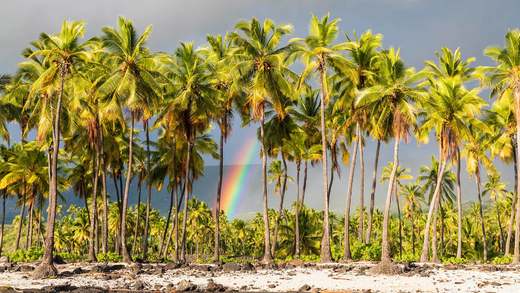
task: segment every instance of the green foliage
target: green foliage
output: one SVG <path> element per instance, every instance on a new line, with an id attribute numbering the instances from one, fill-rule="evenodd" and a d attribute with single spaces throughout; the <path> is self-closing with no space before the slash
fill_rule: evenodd
<path id="1" fill-rule="evenodd" d="M 122 259 L 122 257 L 116 253 L 112 252 L 109 252 L 105 254 L 103 253 L 99 253 L 97 256 L 98 261 L 103 262 L 120 262 Z"/>
<path id="2" fill-rule="evenodd" d="M 398 255 L 394 256 L 394 261 L 397 262 L 406 263 L 411 262 L 415 262 L 419 260 L 419 255 L 410 253 L 404 253 L 400 256 Z"/>
<path id="3" fill-rule="evenodd" d="M 39 247 L 32 247 L 28 249 L 29 250 L 21 249 L 17 250 L 10 254 L 9 255 L 9 259 L 13 262 L 30 262 L 39 260 L 43 255 L 43 248 Z"/>
<path id="4" fill-rule="evenodd" d="M 509 256 L 498 256 L 492 259 L 491 263 L 496 265 L 500 265 L 509 264 L 512 262 L 512 258 L 509 254 Z"/>
<path id="5" fill-rule="evenodd" d="M 381 256 L 381 247 L 380 243 L 376 243 L 364 244 L 360 241 L 355 240 L 357 241 L 353 241 L 351 248 L 351 252 L 353 260 L 375 261 L 380 260 Z"/>

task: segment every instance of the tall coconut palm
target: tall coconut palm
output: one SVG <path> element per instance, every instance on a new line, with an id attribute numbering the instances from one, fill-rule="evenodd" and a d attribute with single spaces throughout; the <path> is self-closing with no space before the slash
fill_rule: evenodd
<path id="1" fill-rule="evenodd" d="M 493 174 L 489 174 L 488 180 L 485 184 L 482 192 L 482 196 L 489 195 L 490 199 L 492 199 L 495 203 L 495 209 L 497 222 L 499 229 L 499 237 L 500 249 L 503 251 L 505 248 L 505 243 L 504 234 L 500 211 L 499 206 L 499 201 L 505 198 L 508 193 L 506 187 L 507 187 L 505 183 L 501 181 L 500 174 L 497 172 Z"/>
<path id="2" fill-rule="evenodd" d="M 291 25 L 276 25 L 272 20 L 267 19 L 262 23 L 255 18 L 250 21 L 242 21 L 235 25 L 237 32 L 230 34 L 234 44 L 238 47 L 236 67 L 242 77 L 240 82 L 244 84 L 246 99 L 246 106 L 250 111 L 252 119 L 260 122 L 260 131 L 262 166 L 263 212 L 264 228 L 264 251 L 263 262 L 272 263 L 271 246 L 269 231 L 267 181 L 267 151 L 265 145 L 265 122 L 267 106 L 271 106 L 281 117 L 286 115 L 283 101 L 294 96 L 293 89 L 288 80 L 288 76 L 292 74 L 285 60 L 289 47 L 280 46 L 282 38 L 293 30 Z"/>
<path id="3" fill-rule="evenodd" d="M 475 61 L 475 58 L 471 57 L 465 60 L 462 57 L 460 49 L 458 48 L 454 51 L 447 48 L 443 47 L 440 52 L 435 52 L 438 59 L 438 64 L 432 61 L 426 61 L 425 63 L 427 72 L 434 77 L 461 78 L 463 83 L 464 82 L 468 81 L 474 76 L 475 68 L 470 65 Z M 456 153 L 453 159 L 456 163 L 457 185 L 457 212 L 458 216 L 457 221 L 457 258 L 461 258 L 462 256 L 462 192 L 460 176 L 461 169 L 460 158 L 460 152 L 457 145 Z"/>
<path id="4" fill-rule="evenodd" d="M 147 120 L 153 115 L 151 110 L 156 104 L 156 98 L 161 94 L 157 92 L 160 88 L 155 81 L 153 73 L 156 69 L 154 57 L 145 46 L 152 28 L 148 26 L 142 34 L 138 35 L 131 21 L 123 17 L 119 17 L 117 28 L 109 27 L 104 27 L 102 41 L 109 53 L 113 63 L 113 70 L 99 90 L 110 97 L 103 108 L 104 115 L 109 119 L 122 121 L 123 117 L 122 107 L 126 108 L 130 115 L 130 127 L 128 131 L 128 155 L 127 170 L 122 201 L 121 245 L 124 262 L 131 262 L 131 257 L 126 242 L 126 218 L 130 185 L 132 177 L 133 151 L 135 123 L 140 118 Z"/>
<path id="5" fill-rule="evenodd" d="M 217 194 L 214 217 L 215 224 L 214 251 L 214 262 L 220 262 L 220 209 L 222 193 L 222 186 L 224 174 L 224 145 L 231 132 L 231 123 L 233 116 L 233 104 L 238 95 L 242 94 L 241 88 L 238 85 L 238 77 L 233 69 L 235 56 L 237 49 L 233 46 L 229 37 L 224 37 L 220 35 L 214 36 L 208 35 L 207 40 L 209 45 L 203 52 L 206 56 L 206 61 L 212 75 L 213 85 L 219 93 L 218 98 L 219 101 L 218 114 L 216 119 L 220 129 L 220 141 L 219 146 L 220 150 L 219 161 L 219 177 L 217 189 Z"/>
<path id="6" fill-rule="evenodd" d="M 196 163 L 193 151 L 198 133 L 203 133 L 207 130 L 216 108 L 214 97 L 217 91 L 212 87 L 212 80 L 206 64 L 198 51 L 194 49 L 192 43 L 182 43 L 173 57 L 166 55 L 162 56 L 164 66 L 162 70 L 164 74 L 170 81 L 168 87 L 168 93 L 162 110 L 158 117 L 158 122 L 162 123 L 176 134 L 181 135 L 186 143 L 186 148 L 184 164 L 184 202 L 181 244 L 181 261 L 186 262 L 186 227 L 188 216 L 188 204 L 189 196 L 192 190 L 191 184 L 193 180 L 192 170 Z"/>
<path id="7" fill-rule="evenodd" d="M 490 174 L 496 173 L 491 159 L 486 154 L 489 148 L 490 142 L 492 138 L 486 132 L 487 129 L 478 128 L 474 127 L 470 127 L 470 135 L 466 144 L 461 154 L 466 158 L 467 172 L 475 177 L 479 207 L 479 214 L 482 234 L 483 252 L 483 258 L 484 262 L 487 261 L 487 248 L 486 227 L 485 227 L 482 196 L 483 196 L 481 179 L 482 171 L 481 165 L 485 167 Z"/>
<path id="8" fill-rule="evenodd" d="M 311 76 L 311 74 L 317 73 L 321 91 L 320 108 L 320 125 L 322 152 L 321 162 L 322 166 L 323 193 L 324 209 L 323 232 L 321 247 L 320 258 L 322 262 L 330 262 L 332 259 L 330 247 L 329 199 L 328 197 L 327 152 L 327 139 L 325 110 L 330 98 L 330 86 L 328 83 L 328 75 L 332 69 L 341 74 L 346 78 L 353 78 L 354 72 L 350 63 L 340 52 L 346 49 L 346 43 L 334 44 L 339 30 L 338 25 L 340 19 L 332 19 L 327 15 L 320 19 L 316 16 L 312 16 L 309 27 L 309 35 L 304 39 L 293 39 L 294 50 L 303 60 L 304 68 L 300 80 L 300 84 Z"/>
<path id="9" fill-rule="evenodd" d="M 379 74 L 375 85 L 361 92 L 356 103 L 358 107 L 366 107 L 369 111 L 373 111 L 378 108 L 383 109 L 379 119 L 388 121 L 393 127 L 394 148 L 393 153 L 393 166 L 389 178 L 389 182 L 384 210 L 382 238 L 382 253 L 381 257 L 382 265 L 385 265 L 391 262 L 388 233 L 391 199 L 394 189 L 395 179 L 399 162 L 399 146 L 400 140 L 406 140 L 411 127 L 415 126 L 417 111 L 414 105 L 415 102 L 422 99 L 423 95 L 422 90 L 417 88 L 416 84 L 422 76 L 415 72 L 413 68 L 406 68 L 400 57 L 399 51 L 392 48 L 387 51 L 382 52 L 377 62 L 378 70 Z"/>
<path id="10" fill-rule="evenodd" d="M 441 181 L 448 161 L 457 154 L 457 148 L 460 144 L 462 139 L 469 136 L 469 125 L 474 124 L 479 124 L 475 117 L 479 114 L 481 109 L 486 104 L 478 95 L 478 89 L 467 90 L 464 86 L 460 77 L 448 78 L 441 77 L 434 80 L 430 78 L 429 82 L 430 86 L 429 99 L 422 103 L 426 116 L 425 120 L 420 130 L 419 136 L 421 140 L 426 141 L 430 129 L 434 129 L 439 146 L 439 174 L 433 196 L 431 200 L 427 219 L 424 230 L 424 238 L 421 256 L 421 262 L 427 262 L 429 254 L 429 242 L 430 230 L 433 214 L 436 213 L 441 190 Z M 434 261 L 438 261 L 435 248 L 432 258 Z M 436 248 L 436 243 L 431 244 Z"/>
<path id="11" fill-rule="evenodd" d="M 60 32 L 54 35 L 42 34 L 41 41 L 44 45 L 44 48 L 39 48 L 32 54 L 36 56 L 42 56 L 47 68 L 32 85 L 30 97 L 34 97 L 43 94 L 48 93 L 47 89 L 52 85 L 53 90 L 52 93 L 51 109 L 52 113 L 52 154 L 50 157 L 50 167 L 49 203 L 45 244 L 44 255 L 41 263 L 34 272 L 34 276 L 39 278 L 57 275 L 57 271 L 53 264 L 54 236 L 54 230 L 56 211 L 58 180 L 58 174 L 57 170 L 58 162 L 58 154 L 60 146 L 60 134 L 61 130 L 60 125 L 62 110 L 62 104 L 64 100 L 66 82 L 69 77 L 75 75 L 74 68 L 84 57 L 85 45 L 80 40 L 85 30 L 83 22 L 65 21 L 62 25 Z"/>
<path id="12" fill-rule="evenodd" d="M 505 37 L 505 48 L 495 47 L 486 48 L 484 53 L 496 62 L 496 67 L 490 68 L 491 72 L 490 79 L 493 88 L 492 95 L 501 98 L 508 97 L 513 97 L 514 111 L 516 122 L 516 155 L 517 167 L 520 163 L 520 152 L 518 147 L 520 144 L 520 123 L 518 123 L 520 119 L 520 29 L 516 29 L 508 32 Z M 515 233 L 513 263 L 520 263 L 520 233 Z M 516 231 L 520 231 L 520 204 L 517 204 L 516 221 L 515 225 Z M 517 184 L 516 196 L 520 198 L 520 184 Z M 520 182 L 520 171 L 516 169 L 516 180 Z"/>

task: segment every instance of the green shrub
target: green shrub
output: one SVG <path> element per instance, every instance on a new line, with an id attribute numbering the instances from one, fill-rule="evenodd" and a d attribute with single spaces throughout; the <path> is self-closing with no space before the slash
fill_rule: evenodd
<path id="1" fill-rule="evenodd" d="M 512 257 L 510 256 L 498 256 L 492 259 L 492 264 L 498 265 L 509 264 L 512 262 Z"/>
<path id="2" fill-rule="evenodd" d="M 355 260 L 376 261 L 380 260 L 381 256 L 381 247 L 379 243 L 363 244 L 363 243 L 359 241 L 355 241 L 352 243 L 351 250 L 351 254 L 353 259 Z"/>
<path id="3" fill-rule="evenodd" d="M 29 262 L 36 261 L 42 258 L 43 254 L 43 248 L 41 247 L 32 247 L 26 250 L 20 249 L 15 251 L 8 256 L 11 261 L 16 262 Z"/>
<path id="4" fill-rule="evenodd" d="M 112 252 L 109 252 L 105 254 L 103 253 L 99 253 L 97 256 L 98 261 L 103 262 L 120 262 L 122 259 L 122 257 L 116 253 Z"/>
<path id="5" fill-rule="evenodd" d="M 445 257 L 442 261 L 443 264 L 467 264 L 468 262 L 468 260 L 464 258 L 450 257 L 446 258 Z"/>
<path id="6" fill-rule="evenodd" d="M 301 255 L 299 259 L 305 262 L 319 262 L 320 260 L 320 256 L 318 255 Z"/>
<path id="7" fill-rule="evenodd" d="M 399 262 L 407 263 L 408 262 L 416 262 L 420 259 L 419 258 L 418 256 L 411 253 L 404 253 L 400 256 L 398 255 L 394 257 L 394 261 Z"/>

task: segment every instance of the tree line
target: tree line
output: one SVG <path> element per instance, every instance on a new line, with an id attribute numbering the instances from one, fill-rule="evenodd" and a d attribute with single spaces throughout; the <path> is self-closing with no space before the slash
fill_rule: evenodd
<path id="1" fill-rule="evenodd" d="M 279 247 L 292 247 L 290 255 L 300 257 L 305 240 L 302 235 L 310 221 L 302 221 L 310 210 L 304 206 L 309 165 L 321 164 L 323 209 L 319 223 L 319 258 L 324 263 L 335 259 L 352 260 L 352 244 L 379 245 L 381 264 L 388 264 L 395 253 L 394 234 L 389 228 L 394 218 L 389 211 L 394 200 L 399 214 L 399 249 L 402 256 L 403 224 L 399 200 L 406 195 L 404 214 L 418 214 L 425 223 L 410 221 L 414 255 L 416 242 L 422 240 L 419 261 L 439 261 L 438 226 L 442 238 L 447 233 L 445 221 L 456 219 L 456 259 L 462 259 L 464 235 L 479 235 L 482 252 L 480 258 L 487 262 L 490 241 L 483 196 L 489 194 L 494 199 L 499 229 L 498 246 L 504 255 L 510 255 L 513 242 L 513 262 L 518 263 L 520 254 L 520 203 L 518 197 L 518 144 L 520 128 L 516 122 L 520 114 L 520 29 L 506 32 L 504 47 L 489 47 L 483 52 L 495 62 L 495 66 L 473 66 L 475 58 L 463 58 L 460 49 L 443 48 L 419 70 L 406 66 L 398 48 L 383 48 L 381 35 L 368 31 L 339 38 L 339 19 L 326 16 L 320 18 L 313 16 L 310 21 L 308 35 L 302 38 L 290 38 L 293 26 L 255 18 L 237 23 L 234 30 L 224 35 L 207 35 L 207 44 L 195 49 L 193 43 L 181 43 L 173 53 L 154 52 L 145 45 L 152 31 L 150 25 L 140 34 L 129 19 L 120 17 L 116 27 L 104 27 L 99 36 L 84 40 L 85 23 L 66 20 L 57 34 L 43 33 L 24 50 L 16 73 L 1 77 L 0 132 L 8 142 L 10 134 L 5 124 L 12 121 L 20 126 L 20 142 L 1 148 L 0 188 L 4 203 L 7 196 L 16 197 L 20 208 L 16 245 L 18 249 L 26 207 L 28 211 L 27 242 L 31 243 L 33 229 L 39 230 L 44 246 L 42 262 L 35 272 L 37 276 L 55 275 L 54 258 L 57 232 L 57 200 L 62 191 L 70 189 L 85 201 L 89 261 L 96 261 L 99 253 L 117 252 L 125 262 L 132 262 L 132 252 L 147 260 L 150 245 L 157 246 L 151 228 L 153 189 L 167 188 L 170 195 L 170 208 L 162 233 L 159 254 L 166 256 L 170 240 L 174 238 L 173 259 L 187 262 L 190 227 L 191 215 L 198 210 L 190 207 L 193 182 L 203 175 L 205 155 L 219 159 L 219 178 L 214 212 L 210 220 L 213 233 L 213 260 L 219 262 L 222 250 L 220 201 L 222 193 L 224 146 L 231 133 L 233 116 L 238 115 L 244 125 L 257 125 L 262 165 L 262 198 L 261 227 L 255 231 L 261 235 L 262 262 L 272 263 Z M 408 171 L 399 162 L 399 143 L 413 139 L 420 143 L 428 143 L 433 136 L 439 151 L 431 166 L 423 167 L 416 183 L 402 184 Z M 334 176 L 339 176 L 341 163 L 349 167 L 347 193 L 339 245 L 343 247 L 342 253 L 335 253 L 336 216 L 328 212 Z M 462 205 L 461 164 L 463 158 L 477 189 L 476 218 L 464 218 Z M 508 191 L 495 166 L 496 159 L 514 163 L 515 189 Z M 376 226 L 378 212 L 375 206 L 376 186 L 381 179 L 388 181 L 380 226 Z M 365 145 L 370 140 L 376 143 L 372 178 L 365 175 Z M 290 213 L 284 209 L 284 199 L 289 181 L 296 181 L 297 199 Z M 356 217 L 351 216 L 354 175 L 360 173 L 359 209 Z M 379 174 L 379 149 L 389 146 L 393 149 L 393 161 Z M 280 200 L 278 211 L 269 211 L 268 182 L 273 183 Z M 132 179 L 138 182 L 138 205 L 134 211 L 128 206 Z M 465 219 L 478 224 L 479 233 L 465 233 Z M 111 204 L 107 190 L 108 179 L 115 188 L 116 202 Z M 134 227 L 143 226 L 142 234 L 128 225 L 131 212 L 136 212 Z M 218 143 L 208 133 L 213 124 L 220 129 Z M 46 225 L 42 227 L 41 212 L 48 197 Z M 490 89 L 490 103 L 479 95 L 483 89 Z M 295 165 L 295 179 L 288 174 L 288 163 Z M 147 194 L 141 215 L 141 187 Z M 365 208 L 365 184 L 371 185 Z M 292 238 L 283 237 L 289 228 L 294 229 Z M 424 197 L 425 209 L 423 214 L 418 197 Z M 116 219 L 115 231 L 110 230 L 110 219 Z"/>

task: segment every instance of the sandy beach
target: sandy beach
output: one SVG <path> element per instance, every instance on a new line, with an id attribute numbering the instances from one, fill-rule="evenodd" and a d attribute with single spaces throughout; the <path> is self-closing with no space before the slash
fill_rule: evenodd
<path id="1" fill-rule="evenodd" d="M 172 264 L 138 264 L 126 265 L 121 263 L 99 264 L 78 263 L 58 265 L 60 276 L 54 279 L 33 279 L 30 274 L 36 264 L 32 263 L 18 264 L 2 264 L 0 271 L 0 292 L 62 292 L 66 291 L 81 292 L 134 291 L 175 292 L 201 291 L 226 292 L 236 291 L 245 292 L 364 292 L 520 292 L 520 267 L 509 266 L 475 265 L 471 266 L 415 264 L 400 265 L 401 274 L 389 276 L 371 274 L 370 269 L 375 264 L 358 262 L 347 264 L 284 264 L 274 268 L 266 268 L 249 264 L 226 264 L 222 266 L 208 265 L 193 265 L 182 267 Z"/>

